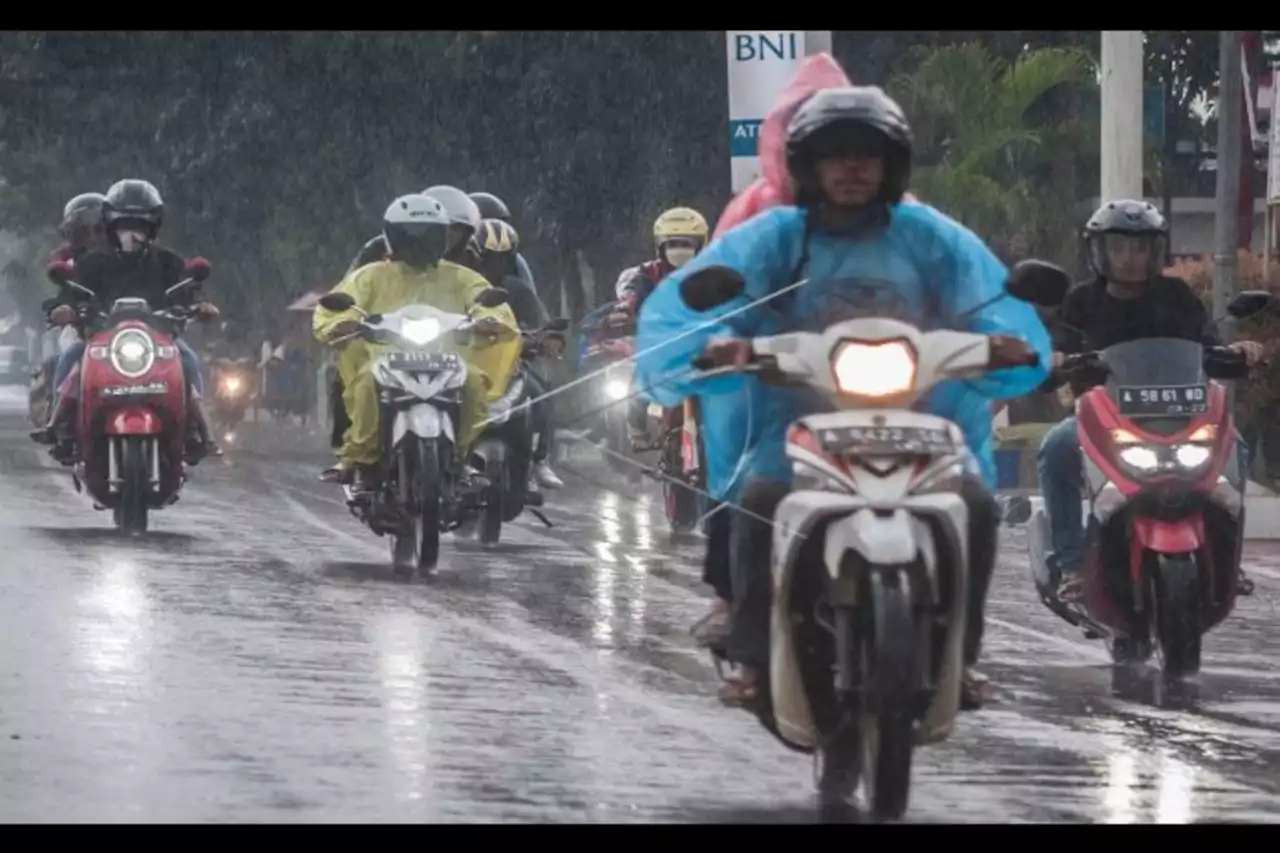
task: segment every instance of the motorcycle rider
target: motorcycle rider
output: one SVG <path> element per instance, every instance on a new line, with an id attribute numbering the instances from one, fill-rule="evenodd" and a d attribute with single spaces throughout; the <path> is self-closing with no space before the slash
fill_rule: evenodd
<path id="1" fill-rule="evenodd" d="M 76 282 L 95 293 L 105 307 L 122 297 L 145 297 L 153 309 L 162 308 L 172 300 L 197 308 L 196 317 L 206 323 L 216 319 L 220 312 L 212 303 L 201 300 L 199 284 L 184 289 L 170 299 L 164 290 L 186 278 L 186 263 L 181 256 L 155 243 L 163 220 L 164 202 L 153 184 L 136 178 L 118 181 L 108 190 L 102 208 L 109 251 L 83 254 L 76 263 Z M 186 445 L 188 461 L 193 464 L 206 455 L 222 455 L 212 436 L 201 399 L 205 388 L 198 358 L 182 336 L 174 338 L 185 376 L 193 391 L 189 398 L 190 433 Z M 31 434 L 35 440 L 54 445 L 54 458 L 71 458 L 73 441 L 72 410 L 60 392 L 62 383 L 80 361 L 86 346 L 83 340 L 63 351 L 54 374 L 54 387 L 59 393 L 47 426 Z M 75 305 L 84 297 L 70 288 L 63 290 L 49 316 L 51 323 L 62 325 L 76 321 Z"/>
<path id="2" fill-rule="evenodd" d="M 1178 338 L 1200 342 L 1207 347 L 1223 345 L 1202 302 L 1186 281 L 1161 274 L 1168 231 L 1167 221 L 1153 205 L 1142 200 L 1123 199 L 1104 203 L 1087 221 L 1085 233 L 1089 262 L 1096 277 L 1078 284 L 1068 293 L 1062 305 L 1053 362 L 1056 368 L 1066 355 L 1101 350 L 1119 343 L 1147 338 Z M 1062 578 L 1057 595 L 1064 601 L 1079 600 L 1082 589 L 1080 570 L 1087 539 L 1082 521 L 1083 465 L 1074 413 L 1055 425 L 1043 438 L 1037 456 L 1039 480 L 1050 525 L 1053 554 L 1048 557 Z M 1242 340 L 1229 347 L 1243 354 L 1250 365 L 1262 355 L 1262 344 Z M 1095 378 L 1072 376 L 1071 389 L 1076 398 L 1098 383 Z M 1056 371 L 1044 385 L 1044 390 L 1055 390 L 1067 380 Z M 1245 478 L 1247 453 L 1241 438 L 1237 436 L 1241 476 Z M 1239 584 L 1245 583 L 1242 569 Z"/>
<path id="3" fill-rule="evenodd" d="M 508 291 L 510 305 L 522 331 L 536 331 L 546 326 L 550 319 L 535 292 L 519 278 L 517 268 L 519 235 L 511 225 L 499 219 L 487 219 L 482 221 L 476 240 L 480 250 L 479 272 L 491 283 Z M 540 400 L 530 407 L 538 440 L 533 452 L 532 479 L 542 486 L 553 489 L 563 488 L 565 484 L 552 468 L 549 459 L 553 436 L 552 399 L 546 396 L 552 386 L 543 375 L 526 362 L 525 373 L 531 398 Z"/>
<path id="4" fill-rule="evenodd" d="M 626 324 L 635 317 L 644 301 L 663 278 L 686 264 L 705 247 L 710 230 L 706 219 L 696 210 L 686 207 L 674 207 L 660 214 L 653 224 L 654 258 L 624 270 L 615 284 L 616 304 L 604 321 L 605 326 Z M 652 449 L 646 439 L 648 400 L 645 394 L 637 394 L 628 401 L 627 420 L 630 441 L 634 450 Z"/>
<path id="5" fill-rule="evenodd" d="M 491 193 L 483 192 L 470 193 L 470 198 L 476 203 L 483 219 L 493 219 L 500 220 L 509 225 L 514 225 L 513 218 L 508 206 L 499 198 Z M 518 276 L 536 296 L 536 284 L 530 268 L 523 255 L 517 251 L 515 262 Z M 542 312 L 547 313 L 544 306 Z"/>
<path id="6" fill-rule="evenodd" d="M 333 292 L 346 293 L 355 299 L 358 307 L 370 314 L 386 314 L 414 304 L 427 304 L 449 313 L 464 314 L 470 310 L 477 319 L 477 343 L 458 347 L 469 367 L 460 414 L 457 449 L 463 463 L 486 415 L 490 378 L 476 361 L 495 342 L 519 340 L 515 318 L 506 304 L 491 309 L 476 305 L 476 297 L 490 286 L 479 274 L 442 258 L 448 246 L 449 215 L 437 199 L 418 194 L 395 199 L 384 214 L 383 236 L 392 255 L 384 262 L 365 265 L 346 276 Z M 375 488 L 380 451 L 379 410 L 376 383 L 369 367 L 381 347 L 358 338 L 342 340 L 361 331 L 360 313 L 354 309 L 334 313 L 318 305 L 312 324 L 317 340 L 340 347 L 339 370 L 344 388 L 343 399 L 350 421 L 341 451 L 340 471 L 354 471 L 354 485 L 359 492 Z M 475 473 L 463 464 L 464 487 L 470 486 Z"/>
<path id="7" fill-rule="evenodd" d="M 743 673 L 723 687 L 719 696 L 725 704 L 754 706 L 766 714 L 772 588 L 770 520 L 789 489 L 792 468 L 784 450 L 786 429 L 796 417 L 821 405 L 814 394 L 768 387 L 740 374 L 701 380 L 689 374 L 689 363 L 702 352 L 721 364 L 745 365 L 752 356 L 750 336 L 794 331 L 819 331 L 839 319 L 890 314 L 911 317 L 924 328 L 956 328 L 992 335 L 991 347 L 1003 362 L 1036 352 L 1044 366 L 997 370 L 975 379 L 941 383 L 923 403 L 931 412 L 956 422 L 965 434 L 973 465 L 960 490 L 969 508 L 970 585 L 968 627 L 964 641 L 964 708 L 981 705 L 984 681 L 973 669 L 980 651 L 985 596 L 996 557 L 999 511 L 991 491 L 995 481 L 989 401 L 1029 393 L 1045 379 L 1050 354 L 1049 335 L 1032 306 L 1003 295 L 1009 271 L 972 232 L 927 205 L 902 199 L 911 170 L 912 136 L 900 107 L 876 86 L 820 89 L 799 108 L 787 128 L 787 168 L 796 187 L 796 204 L 768 209 L 723 235 L 690 263 L 668 276 L 645 303 L 639 319 L 638 376 L 662 405 L 675 405 L 688 394 L 720 398 L 706 405 L 735 406 L 735 391 L 745 417 L 761 417 L 760 435 L 747 453 L 740 508 L 733 513 L 731 541 L 733 611 L 728 651 Z M 722 277 L 697 272 L 726 267 L 746 282 L 743 292 L 726 292 Z M 725 316 L 802 279 L 809 283 L 755 309 Z M 727 452 L 714 434 L 706 434 L 708 452 Z"/>
<path id="8" fill-rule="evenodd" d="M 478 267 L 479 253 L 475 243 L 475 236 L 482 218 L 476 204 L 462 190 L 446 185 L 436 185 L 425 190 L 421 193 L 434 198 L 444 206 L 449 219 L 448 249 L 444 255 L 444 259 L 473 270 Z M 380 233 L 366 242 L 348 268 L 348 274 L 365 265 L 387 258 L 390 253 L 384 236 Z"/>
<path id="9" fill-rule="evenodd" d="M 107 196 L 100 193 L 84 193 L 71 198 L 64 207 L 64 215 L 59 230 L 64 241 L 50 253 L 49 262 L 74 261 L 87 252 L 109 250 L 103 221 L 102 208 Z"/>

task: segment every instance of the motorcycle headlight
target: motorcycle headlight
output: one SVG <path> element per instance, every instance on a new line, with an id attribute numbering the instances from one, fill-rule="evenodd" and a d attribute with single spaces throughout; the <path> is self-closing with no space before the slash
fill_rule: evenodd
<path id="1" fill-rule="evenodd" d="M 222 388 L 226 394 L 234 396 L 241 390 L 242 383 L 240 378 L 236 376 L 231 376 L 223 379 L 222 384 Z"/>
<path id="2" fill-rule="evenodd" d="M 440 330 L 440 325 L 437 319 L 428 317 L 429 318 L 404 319 L 401 324 L 400 335 L 412 343 L 421 346 L 426 344 L 438 337 Z"/>
<path id="3" fill-rule="evenodd" d="M 916 369 L 916 358 L 911 348 L 904 341 L 889 341 L 875 344 L 847 342 L 840 345 L 831 362 L 838 389 L 843 393 L 865 397 L 887 397 L 911 390 L 914 385 Z"/>
<path id="4" fill-rule="evenodd" d="M 1201 445 L 1183 444 L 1175 449 L 1174 456 L 1179 466 L 1189 469 L 1195 469 L 1208 462 L 1212 454 L 1210 448 Z"/>
<path id="5" fill-rule="evenodd" d="M 1119 457 L 1125 464 L 1137 470 L 1146 472 L 1156 470 L 1159 466 L 1159 458 L 1156 452 L 1152 448 L 1144 446 L 1128 446 L 1119 451 Z"/>
<path id="6" fill-rule="evenodd" d="M 154 343 L 149 335 L 139 330 L 131 329 L 120 332 L 113 338 L 110 349 L 110 359 L 115 370 L 125 376 L 135 378 L 143 375 L 151 369 L 155 358 L 155 348 Z"/>
<path id="7" fill-rule="evenodd" d="M 629 395 L 630 391 L 629 383 L 620 379 L 611 379 L 606 383 L 605 390 L 608 397 L 613 400 L 620 400 L 625 398 Z"/>

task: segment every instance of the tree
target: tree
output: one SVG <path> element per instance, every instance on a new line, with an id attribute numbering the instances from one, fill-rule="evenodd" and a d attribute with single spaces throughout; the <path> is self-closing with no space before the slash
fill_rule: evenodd
<path id="1" fill-rule="evenodd" d="M 1040 109 L 1047 96 L 1063 88 L 1096 86 L 1094 65 L 1087 53 L 1078 48 L 1041 48 L 1025 52 L 1012 62 L 995 57 L 983 44 L 972 42 L 936 49 L 918 48 L 911 54 L 916 66 L 895 76 L 889 86 L 911 118 L 916 138 L 916 162 L 912 188 L 926 201 L 957 218 L 998 247 L 1022 242 L 1029 251 L 1043 251 L 1047 238 L 1060 255 L 1062 247 L 1046 231 L 1062 232 L 1074 205 L 1074 186 L 1055 186 L 1050 173 L 1056 150 L 1080 151 L 1081 142 L 1097 135 L 1076 119 L 1053 120 Z"/>

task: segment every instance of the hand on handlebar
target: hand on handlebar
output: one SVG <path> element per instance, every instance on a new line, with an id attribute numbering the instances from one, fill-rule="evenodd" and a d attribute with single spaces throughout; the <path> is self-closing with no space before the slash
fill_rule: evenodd
<path id="1" fill-rule="evenodd" d="M 732 338 L 721 338 L 710 341 L 702 355 L 695 359 L 694 366 L 703 369 L 708 369 L 716 367 L 743 367 L 751 363 L 755 356 L 751 340 L 746 339 Z"/>
<path id="2" fill-rule="evenodd" d="M 1005 335 L 991 335 L 990 340 L 990 363 L 992 367 L 1036 366 L 1040 363 L 1038 353 L 1023 340 L 1016 337 Z"/>
<path id="3" fill-rule="evenodd" d="M 329 337 L 330 341 L 343 338 L 353 337 L 359 334 L 363 331 L 363 324 L 357 320 L 344 320 L 335 325 L 331 331 Z"/>
<path id="4" fill-rule="evenodd" d="M 197 318 L 204 322 L 210 322 L 220 316 L 220 310 L 213 304 L 209 302 L 202 302 L 194 305 L 194 313 Z"/>
<path id="5" fill-rule="evenodd" d="M 1253 366 L 1262 358 L 1264 350 L 1263 344 L 1253 341 L 1237 341 L 1226 348 L 1241 354 L 1244 358 L 1247 365 Z"/>

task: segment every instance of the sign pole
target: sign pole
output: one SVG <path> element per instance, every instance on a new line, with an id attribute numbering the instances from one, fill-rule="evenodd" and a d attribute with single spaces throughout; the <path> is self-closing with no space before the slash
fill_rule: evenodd
<path id="1" fill-rule="evenodd" d="M 726 31 L 727 50 L 731 171 L 732 191 L 736 196 L 761 176 L 758 154 L 758 134 L 764 117 L 792 78 L 806 54 L 806 31 Z"/>
<path id="2" fill-rule="evenodd" d="M 1277 72 L 1280 68 L 1280 63 L 1273 63 L 1271 71 L 1271 93 L 1272 99 L 1269 131 L 1268 136 L 1266 203 L 1264 221 L 1264 275 L 1269 277 L 1272 254 L 1275 250 L 1275 207 L 1280 204 L 1280 111 L 1280 76 Z"/>

